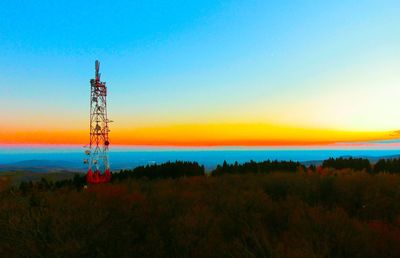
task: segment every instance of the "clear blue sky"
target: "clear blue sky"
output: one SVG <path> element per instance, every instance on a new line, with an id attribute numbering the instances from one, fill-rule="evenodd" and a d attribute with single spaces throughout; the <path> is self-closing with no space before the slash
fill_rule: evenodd
<path id="1" fill-rule="evenodd" d="M 115 127 L 127 128 L 171 124 L 212 123 L 264 123 L 287 124 L 295 126 L 347 130 L 395 130 L 400 128 L 400 1 L 367 1 L 207 1 L 15 1 L 1 0 L 0 5 L 0 100 L 1 116 L 7 130 L 19 129 L 68 128 L 72 130 L 86 128 L 87 122 L 89 79 L 93 76 L 94 60 L 100 59 L 103 78 L 110 86 L 110 114 L 116 122 Z"/>

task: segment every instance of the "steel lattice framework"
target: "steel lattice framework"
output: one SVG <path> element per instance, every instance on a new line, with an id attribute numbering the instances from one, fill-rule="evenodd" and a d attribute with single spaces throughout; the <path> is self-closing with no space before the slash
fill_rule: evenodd
<path id="1" fill-rule="evenodd" d="M 90 138 L 89 149 L 85 151 L 89 158 L 84 161 L 88 164 L 87 181 L 89 183 L 101 183 L 110 181 L 111 177 L 108 153 L 109 145 L 109 122 L 107 115 L 107 90 L 106 83 L 100 81 L 100 75 L 99 71 L 100 67 L 100 62 L 96 59 L 95 66 L 95 79 L 90 80 L 91 93 L 90 98 Z"/>

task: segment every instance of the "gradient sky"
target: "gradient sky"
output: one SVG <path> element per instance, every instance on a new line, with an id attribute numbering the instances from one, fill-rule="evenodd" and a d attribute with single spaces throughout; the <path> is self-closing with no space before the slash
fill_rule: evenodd
<path id="1" fill-rule="evenodd" d="M 293 145 L 322 144 L 345 141 L 385 140 L 399 137 L 400 124 L 400 2 L 383 0 L 369 1 L 358 0 L 338 1 L 250 1 L 96 1 L 29 1 L 1 0 L 0 6 L 0 143 L 63 143 L 84 144 L 88 141 L 89 81 L 94 75 L 94 59 L 100 59 L 102 76 L 109 88 L 109 115 L 112 120 L 110 137 L 113 144 L 199 146 L 222 145 Z"/>

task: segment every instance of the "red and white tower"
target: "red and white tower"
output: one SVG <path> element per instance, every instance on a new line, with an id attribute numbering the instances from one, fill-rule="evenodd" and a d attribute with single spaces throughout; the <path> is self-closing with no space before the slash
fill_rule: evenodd
<path id="1" fill-rule="evenodd" d="M 111 176 L 108 153 L 109 145 L 109 139 L 108 134 L 110 130 L 108 125 L 109 121 L 107 115 L 107 104 L 106 100 L 107 96 L 107 90 L 106 83 L 100 81 L 100 75 L 99 71 L 100 63 L 97 59 L 95 65 L 95 79 L 90 80 L 91 93 L 90 100 L 90 141 L 88 149 L 85 152 L 88 157 L 84 162 L 88 164 L 87 181 L 89 183 L 101 183 L 110 181 Z"/>

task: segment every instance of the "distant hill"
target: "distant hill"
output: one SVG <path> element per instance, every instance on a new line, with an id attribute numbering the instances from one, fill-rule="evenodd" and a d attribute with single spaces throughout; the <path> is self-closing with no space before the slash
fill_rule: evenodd
<path id="1" fill-rule="evenodd" d="M 71 172 L 76 171 L 82 171 L 84 166 L 80 166 L 73 162 L 64 161 L 56 160 L 25 160 L 22 161 L 0 165 L 0 172 L 10 171 L 25 171 L 42 173 L 59 171 L 60 172 L 67 171 Z"/>

